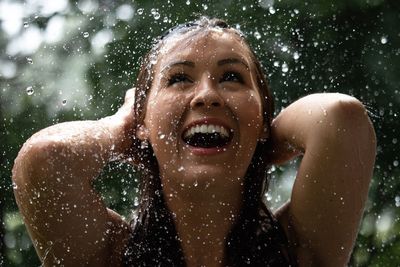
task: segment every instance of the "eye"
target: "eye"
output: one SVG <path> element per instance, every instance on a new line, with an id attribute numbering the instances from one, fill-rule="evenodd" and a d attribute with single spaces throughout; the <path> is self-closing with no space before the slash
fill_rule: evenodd
<path id="1" fill-rule="evenodd" d="M 244 81 L 242 75 L 240 73 L 232 71 L 228 71 L 230 72 L 225 72 L 222 77 L 221 76 L 220 82 L 235 82 L 244 83 Z"/>
<path id="2" fill-rule="evenodd" d="M 177 83 L 187 82 L 191 82 L 191 80 L 188 76 L 183 73 L 179 73 L 171 75 L 169 79 L 168 80 L 168 86 L 171 86 Z"/>

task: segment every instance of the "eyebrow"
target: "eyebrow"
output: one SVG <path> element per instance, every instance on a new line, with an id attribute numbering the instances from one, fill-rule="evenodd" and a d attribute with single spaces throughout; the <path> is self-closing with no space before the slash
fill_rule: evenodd
<path id="1" fill-rule="evenodd" d="M 170 64 L 169 64 L 162 69 L 161 72 L 161 73 L 173 67 L 181 65 L 190 67 L 194 68 L 195 67 L 195 63 L 191 61 L 183 60 L 181 61 L 177 61 Z"/>
<path id="2" fill-rule="evenodd" d="M 244 66 L 248 69 L 249 69 L 249 66 L 245 62 L 240 59 L 236 58 L 228 58 L 217 61 L 217 65 L 220 66 L 230 64 L 240 64 Z M 195 63 L 191 61 L 185 60 L 181 60 L 183 61 L 177 61 L 167 65 L 161 71 L 161 73 L 173 67 L 181 65 L 190 67 L 194 68 L 195 67 Z"/>
<path id="3" fill-rule="evenodd" d="M 228 59 L 223 59 L 217 62 L 218 66 L 229 64 L 240 64 L 244 65 L 248 70 L 249 68 L 248 64 L 247 64 L 243 61 L 241 59 L 235 58 L 226 58 Z"/>

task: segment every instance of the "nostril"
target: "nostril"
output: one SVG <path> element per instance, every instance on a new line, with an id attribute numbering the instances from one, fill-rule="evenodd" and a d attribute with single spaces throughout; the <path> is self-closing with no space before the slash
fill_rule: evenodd
<path id="1" fill-rule="evenodd" d="M 220 105 L 221 104 L 217 102 L 213 102 L 211 105 L 215 107 L 219 107 Z"/>
<path id="2" fill-rule="evenodd" d="M 195 107 L 199 107 L 204 106 L 204 103 L 199 101 L 200 102 L 196 102 L 195 105 Z"/>

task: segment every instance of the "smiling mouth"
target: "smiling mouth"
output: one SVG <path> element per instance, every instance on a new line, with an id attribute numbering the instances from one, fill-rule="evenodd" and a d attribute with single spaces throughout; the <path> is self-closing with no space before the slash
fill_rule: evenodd
<path id="1" fill-rule="evenodd" d="M 183 141 L 190 146 L 194 147 L 203 148 L 221 148 L 229 144 L 233 137 L 233 132 L 232 130 L 220 125 L 208 124 L 197 124 L 190 127 L 183 132 L 182 137 Z"/>

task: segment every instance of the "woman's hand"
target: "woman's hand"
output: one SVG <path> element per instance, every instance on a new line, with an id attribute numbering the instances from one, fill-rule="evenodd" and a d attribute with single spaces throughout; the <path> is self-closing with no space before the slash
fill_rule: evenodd
<path id="1" fill-rule="evenodd" d="M 133 108 L 135 99 L 135 87 L 127 91 L 125 95 L 125 99 L 123 104 L 115 114 L 104 118 L 99 121 L 105 129 L 107 129 L 110 133 L 110 138 L 112 143 L 111 150 L 111 159 L 126 158 L 129 150 L 131 148 L 133 139 L 135 134 L 134 124 L 135 120 Z"/>

